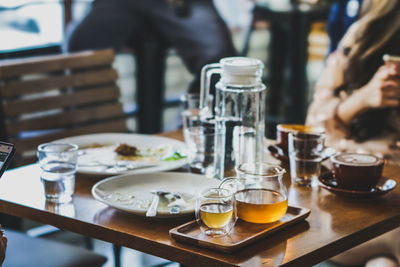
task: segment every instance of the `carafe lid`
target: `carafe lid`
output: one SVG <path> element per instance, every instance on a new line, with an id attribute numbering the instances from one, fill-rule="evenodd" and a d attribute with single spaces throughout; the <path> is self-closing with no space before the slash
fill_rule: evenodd
<path id="1" fill-rule="evenodd" d="M 222 69 L 222 78 L 223 82 L 231 84 L 240 85 L 251 85 L 256 84 L 261 82 L 262 68 L 263 70 L 264 65 L 261 60 L 245 57 L 227 57 L 229 58 L 224 58 L 220 60 L 220 64 Z"/>

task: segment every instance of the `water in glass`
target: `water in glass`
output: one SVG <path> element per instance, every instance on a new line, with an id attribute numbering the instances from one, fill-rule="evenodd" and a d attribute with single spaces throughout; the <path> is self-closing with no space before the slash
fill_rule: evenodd
<path id="1" fill-rule="evenodd" d="M 44 188 L 45 193 L 47 200 L 51 201 L 60 202 L 67 202 L 71 200 L 74 191 L 75 175 L 75 165 L 66 163 L 54 162 L 50 162 L 42 168 L 41 178 Z"/>

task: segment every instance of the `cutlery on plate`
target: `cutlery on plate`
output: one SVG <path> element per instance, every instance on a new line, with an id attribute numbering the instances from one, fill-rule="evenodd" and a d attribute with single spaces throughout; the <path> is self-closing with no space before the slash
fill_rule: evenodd
<path id="1" fill-rule="evenodd" d="M 123 169 L 128 170 L 134 170 L 138 169 L 149 168 L 157 166 L 156 164 L 147 164 L 137 165 L 123 161 L 118 161 L 113 164 L 110 164 L 98 162 L 82 163 L 78 163 L 78 167 L 104 167 L 108 169 L 114 168 L 119 170 Z"/>
<path id="2" fill-rule="evenodd" d="M 165 196 L 166 194 L 170 194 L 170 192 L 163 191 L 159 190 L 155 190 L 150 192 L 153 194 L 154 194 L 153 199 L 147 211 L 146 212 L 146 216 L 148 217 L 152 217 L 156 216 L 157 212 L 157 209 L 159 202 L 161 196 Z"/>

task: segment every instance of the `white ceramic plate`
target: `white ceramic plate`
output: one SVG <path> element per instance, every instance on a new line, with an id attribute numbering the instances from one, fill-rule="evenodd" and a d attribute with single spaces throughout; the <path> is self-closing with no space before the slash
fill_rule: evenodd
<path id="1" fill-rule="evenodd" d="M 187 157 L 178 160 L 166 161 L 159 159 L 150 162 L 138 159 L 138 160 L 128 162 L 133 164 L 139 168 L 127 170 L 123 168 L 112 168 L 104 166 L 104 164 L 111 165 L 115 164 L 117 155 L 110 146 L 107 148 L 91 149 L 89 153 L 80 153 L 78 159 L 78 172 L 80 173 L 94 175 L 114 175 L 126 173 L 148 173 L 172 170 L 181 167 L 187 163 Z M 103 144 L 116 145 L 121 143 L 125 143 L 131 146 L 134 146 L 141 150 L 150 149 L 164 149 L 168 150 L 167 154 L 171 154 L 175 151 L 185 156 L 187 155 L 187 150 L 185 144 L 177 140 L 159 136 L 138 134 L 116 133 L 99 133 L 72 137 L 56 140 L 53 142 L 64 142 L 77 144 L 80 147 L 86 147 L 95 144 Z M 151 167 L 140 168 L 146 165 L 151 165 Z"/>
<path id="2" fill-rule="evenodd" d="M 217 187 L 221 181 L 215 179 L 211 179 L 199 174 L 172 172 L 160 172 L 162 173 L 142 174 L 128 174 L 112 177 L 98 182 L 92 188 L 92 194 L 95 199 L 107 205 L 134 214 L 145 216 L 147 210 L 153 198 L 152 190 L 159 190 L 180 193 L 185 199 L 184 205 L 180 206 L 181 210 L 179 214 L 169 214 L 171 206 L 168 206 L 168 201 L 161 201 L 157 209 L 157 213 L 156 217 L 175 217 L 189 214 L 194 212 L 195 206 L 195 199 L 199 192 L 210 187 Z"/>

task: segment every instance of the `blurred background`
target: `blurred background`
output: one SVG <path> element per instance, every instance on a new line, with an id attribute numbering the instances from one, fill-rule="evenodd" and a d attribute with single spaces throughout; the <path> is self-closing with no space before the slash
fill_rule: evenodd
<path id="1" fill-rule="evenodd" d="M 83 18 L 90 9 L 92 0 L 58 0 L 44 0 L 40 1 L 30 0 L 0 0 L 0 59 L 6 59 L 18 57 L 49 54 L 60 52 L 65 33 Z M 265 77 L 267 77 L 274 66 L 270 64 L 270 43 L 271 35 L 269 22 L 261 18 L 253 20 L 252 11 L 256 2 L 250 0 L 213 0 L 220 14 L 230 28 L 236 49 L 247 56 L 261 59 L 265 64 Z M 167 103 L 163 109 L 163 124 L 162 131 L 174 130 L 178 126 L 179 108 L 179 96 L 185 93 L 192 78 L 173 48 L 168 47 L 166 61 L 165 86 L 165 97 Z M 311 28 L 308 37 L 308 49 L 306 74 L 308 91 L 306 97 L 308 101 L 312 95 L 312 89 L 315 81 L 322 69 L 324 58 L 328 50 L 329 40 L 325 30 L 325 24 L 323 20 L 316 20 L 311 22 Z M 128 111 L 135 108 L 136 77 L 135 56 L 131 51 L 121 51 L 117 56 L 114 67 L 118 70 L 119 76 L 118 83 L 122 92 L 122 99 Z M 263 5 L 266 1 L 270 7 L 279 10 L 285 10 L 290 1 L 284 0 L 257 1 L 257 5 Z M 271 118 L 272 123 L 288 121 L 282 106 L 282 111 L 275 111 L 280 118 Z M 131 131 L 137 131 L 137 126 L 135 120 L 131 120 L 130 127 Z M 274 133 L 266 133 L 273 138 Z M 269 86 L 268 77 L 265 82 Z"/>
<path id="2" fill-rule="evenodd" d="M 31 56 L 60 53 L 65 36 L 70 28 L 84 18 L 90 8 L 92 0 L 43 0 L 39 1 L 31 0 L 0 0 L 0 60 Z M 265 82 L 270 88 L 273 83 L 270 78 L 274 66 L 271 62 L 271 25 L 269 21 L 253 16 L 254 6 L 268 3 L 269 7 L 284 11 L 291 2 L 286 0 L 264 1 L 238 0 L 214 0 L 215 5 L 231 31 L 235 47 L 242 55 L 261 59 L 265 65 Z M 188 71 L 173 48 L 167 47 L 165 75 L 165 103 L 163 107 L 161 132 L 177 129 L 180 125 L 179 114 L 179 97 L 186 92 L 193 77 Z M 311 99 L 315 82 L 322 69 L 329 45 L 329 41 L 325 29 L 324 16 L 320 18 L 311 21 L 309 33 L 306 33 L 307 42 L 306 65 L 305 73 L 306 77 L 306 91 L 304 96 L 308 104 Z M 128 50 L 122 50 L 118 53 L 114 65 L 119 75 L 118 83 L 121 89 L 122 97 L 126 110 L 135 110 L 136 80 L 135 54 Z M 267 116 L 271 125 L 283 122 L 292 122 L 303 118 L 291 119 L 285 106 L 293 105 L 293 98 L 290 94 L 289 86 L 284 84 L 279 89 L 282 93 L 280 99 L 282 103 L 273 113 Z M 162 260 L 138 252 L 123 248 L 122 253 L 122 266 L 150 266 L 166 263 Z M 94 250 L 106 255 L 109 260 L 105 266 L 114 266 L 112 245 L 101 241 L 94 241 Z M 82 237 L 62 231 L 55 239 L 83 246 Z M 138 132 L 137 119 L 131 119 L 129 126 L 131 131 Z M 32 222 L 24 221 L 23 228 L 28 229 L 36 225 Z M 283 75 L 287 77 L 288 69 L 282 68 Z M 273 130 L 268 130 L 267 135 L 273 137 Z M 323 15 L 327 16 L 328 10 L 325 6 Z M 285 55 L 274 55 L 279 59 Z M 304 7 L 305 11 L 311 4 Z"/>

